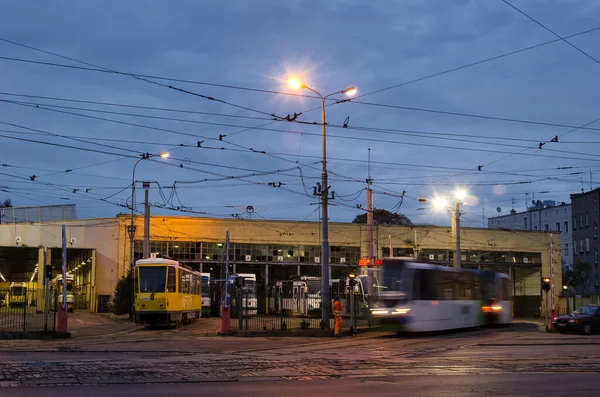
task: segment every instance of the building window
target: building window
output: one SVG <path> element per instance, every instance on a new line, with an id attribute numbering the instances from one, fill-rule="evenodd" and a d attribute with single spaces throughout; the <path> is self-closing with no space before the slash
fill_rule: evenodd
<path id="1" fill-rule="evenodd" d="M 582 228 L 584 227 L 583 217 L 582 213 L 579 217 L 579 227 Z"/>
<path id="2" fill-rule="evenodd" d="M 567 233 L 569 232 L 568 225 L 568 221 L 564 221 L 564 232 Z"/>
<path id="3" fill-rule="evenodd" d="M 593 197 L 593 210 L 596 210 L 597 202 L 597 198 L 595 197 Z"/>
<path id="4" fill-rule="evenodd" d="M 581 240 L 580 241 L 580 246 L 581 244 L 580 251 L 582 253 L 584 252 L 584 248 L 587 247 L 587 251 L 589 251 L 589 239 L 585 238 L 587 239 L 585 241 L 588 243 L 584 246 L 584 240 Z"/>
<path id="5" fill-rule="evenodd" d="M 594 252 L 595 264 L 598 264 L 598 249 L 596 248 L 595 247 Z"/>
<path id="6" fill-rule="evenodd" d="M 589 225 L 589 217 L 587 211 L 585 214 L 585 226 L 588 227 Z"/>
<path id="7" fill-rule="evenodd" d="M 524 228 L 527 229 L 528 229 L 527 217 L 522 218 L 524 219 Z"/>
<path id="8" fill-rule="evenodd" d="M 569 244 L 567 243 L 565 243 L 565 249 L 564 247 L 565 255 L 566 256 L 570 255 L 569 254 Z"/>
<path id="9" fill-rule="evenodd" d="M 577 228 L 577 217 L 575 216 L 573 216 L 573 221 L 572 226 L 573 224 L 573 230 L 576 230 Z"/>
<path id="10" fill-rule="evenodd" d="M 598 234 L 598 226 L 596 222 L 595 221 L 593 228 L 594 226 L 594 238 L 597 238 Z"/>
<path id="11" fill-rule="evenodd" d="M 573 251 L 575 255 L 577 252 L 577 244 L 576 240 L 573 241 L 573 246 L 574 248 Z"/>
<path id="12" fill-rule="evenodd" d="M 534 226 L 534 230 L 537 231 L 538 229 L 538 227 L 536 226 Z"/>
<path id="13" fill-rule="evenodd" d="M 556 231 L 560 232 L 561 231 L 560 222 L 557 222 L 556 225 Z"/>
<path id="14" fill-rule="evenodd" d="M 547 224 L 545 224 L 545 231 L 549 231 L 549 225 Z"/>

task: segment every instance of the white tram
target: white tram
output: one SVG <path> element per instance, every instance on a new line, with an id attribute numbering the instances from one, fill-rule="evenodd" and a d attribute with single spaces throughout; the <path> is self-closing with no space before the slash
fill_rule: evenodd
<path id="1" fill-rule="evenodd" d="M 483 296 L 481 278 L 475 271 L 415 262 L 413 258 L 388 258 L 383 260 L 383 279 L 378 288 L 377 301 L 371 309 L 371 314 L 380 320 L 385 328 L 406 332 L 422 332 L 439 331 L 482 326 L 486 323 L 482 310 Z"/>
<path id="2" fill-rule="evenodd" d="M 492 325 L 508 325 L 512 323 L 513 303 L 512 283 L 509 275 L 493 271 L 488 270 L 480 272 L 483 279 L 483 297 L 484 301 L 482 309 L 486 316 L 486 321 Z"/>

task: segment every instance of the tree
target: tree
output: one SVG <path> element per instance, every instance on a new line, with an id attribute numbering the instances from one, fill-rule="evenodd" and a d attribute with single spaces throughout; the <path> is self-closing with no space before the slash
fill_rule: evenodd
<path id="1" fill-rule="evenodd" d="M 5 199 L 3 203 L 0 203 L 0 208 L 7 208 L 12 207 L 12 203 L 10 199 Z"/>
<path id="2" fill-rule="evenodd" d="M 564 271 L 563 276 L 563 282 L 576 293 L 580 294 L 583 290 L 586 282 L 589 276 L 589 272 L 591 268 L 591 264 L 587 262 L 578 261 L 573 264 L 572 269 L 568 269 Z"/>
<path id="3" fill-rule="evenodd" d="M 126 314 L 130 314 L 132 316 L 131 312 L 132 308 L 133 276 L 132 278 L 131 272 L 129 272 L 126 277 L 121 278 L 118 282 L 115 289 L 113 302 L 114 304 L 114 313 L 118 315 Z"/>
<path id="4" fill-rule="evenodd" d="M 400 213 L 393 213 L 384 209 L 373 209 L 373 224 L 376 225 L 409 225 L 409 226 L 413 224 L 409 218 L 404 215 Z M 352 222 L 353 223 L 367 224 L 367 214 L 363 212 L 363 214 L 356 216 Z"/>

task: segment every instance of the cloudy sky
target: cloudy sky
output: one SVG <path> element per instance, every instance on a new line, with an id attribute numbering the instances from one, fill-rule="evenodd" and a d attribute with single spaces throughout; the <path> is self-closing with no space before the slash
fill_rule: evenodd
<path id="1" fill-rule="evenodd" d="M 319 206 L 312 189 L 320 178 L 321 156 L 320 100 L 309 91 L 292 91 L 286 84 L 288 77 L 297 77 L 324 96 L 355 85 L 359 92 L 351 102 L 334 103 L 345 96 L 336 94 L 327 101 L 327 149 L 330 184 L 336 195 L 329 212 L 331 221 L 349 222 L 362 211 L 355 207 L 366 202 L 369 148 L 375 207 L 402 212 L 416 223 L 449 224 L 449 214 L 433 212 L 429 203 L 419 203 L 418 198 L 452 194 L 456 186 L 468 189 L 463 225 L 481 226 L 487 216 L 525 208 L 526 199 L 569 201 L 569 194 L 600 185 L 600 157 L 598 146 L 600 74 L 600 2 L 592 0 L 510 0 L 521 12 L 500 0 L 413 0 L 391 1 L 327 0 L 159 1 L 36 1 L 3 3 L 0 24 L 0 200 L 10 198 L 15 206 L 77 203 L 79 217 L 110 217 L 127 210 L 131 195 L 132 170 L 141 153 L 171 152 L 169 160 L 155 157 L 137 164 L 135 181 L 151 181 L 152 214 L 307 220 L 319 220 Z M 280 118 L 302 112 L 293 123 Z M 135 202 L 143 198 L 139 182 Z"/>

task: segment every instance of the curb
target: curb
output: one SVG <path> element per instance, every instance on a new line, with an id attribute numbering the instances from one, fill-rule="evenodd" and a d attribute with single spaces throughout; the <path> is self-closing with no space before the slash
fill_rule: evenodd
<path id="1" fill-rule="evenodd" d="M 311 330 L 295 329 L 290 330 L 236 330 L 225 332 L 218 332 L 217 336 L 234 337 L 322 337 L 320 338 L 327 337 L 329 338 L 334 337 L 333 330 L 320 330 L 315 329 Z M 341 332 L 342 336 L 355 336 L 359 333 L 364 333 L 381 331 L 380 327 L 372 327 L 370 328 L 357 328 L 355 332 L 351 332 L 350 330 L 346 329 Z"/>
<path id="2" fill-rule="evenodd" d="M 0 332 L 0 340 L 30 339 L 40 339 L 44 340 L 55 339 L 71 339 L 71 332 L 43 331 L 6 331 L 4 332 Z"/>

